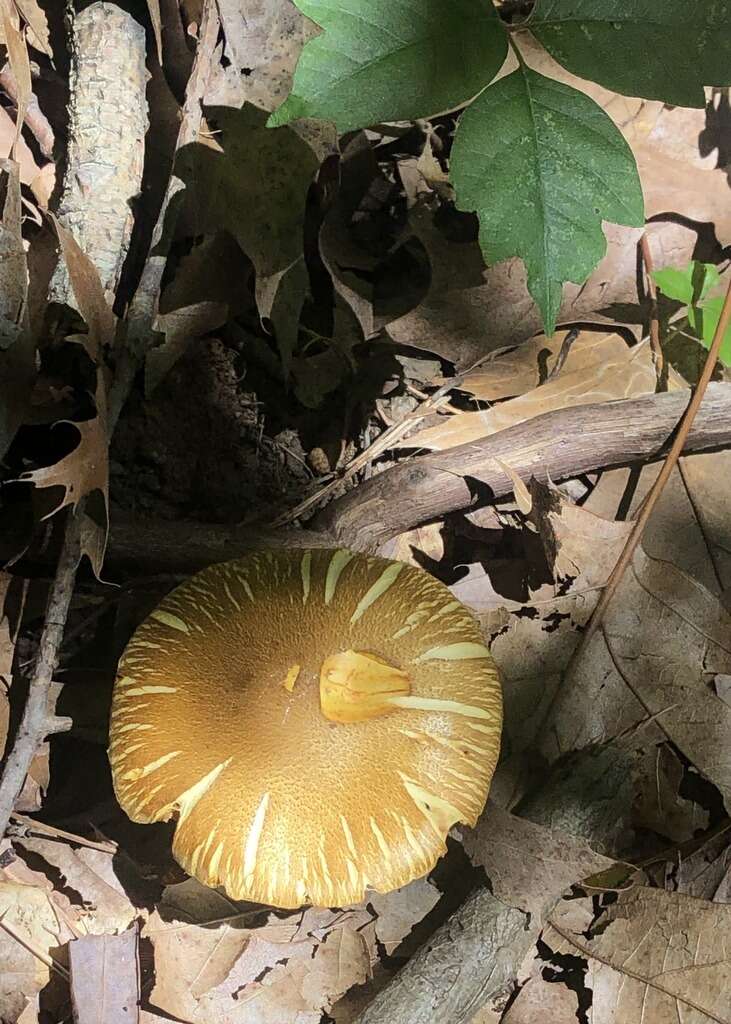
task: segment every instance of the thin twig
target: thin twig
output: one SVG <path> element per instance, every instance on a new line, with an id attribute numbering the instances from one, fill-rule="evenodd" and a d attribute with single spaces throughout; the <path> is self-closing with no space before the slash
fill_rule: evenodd
<path id="1" fill-rule="evenodd" d="M 12 815 L 12 821 L 18 825 L 18 838 L 35 835 L 54 838 L 76 845 L 112 854 L 117 853 L 117 844 L 107 840 L 102 842 L 90 840 L 78 835 L 36 820 L 26 815 L 15 812 Z"/>
<path id="2" fill-rule="evenodd" d="M 8 912 L 7 908 L 0 916 L 0 927 L 20 945 L 51 970 L 56 970 L 66 981 L 70 980 L 70 975 L 67 969 L 48 954 L 18 933 L 17 931 L 4 920 Z"/>
<path id="3" fill-rule="evenodd" d="M 281 515 L 271 523 L 273 528 L 279 528 L 293 522 L 321 503 L 347 480 L 377 458 L 398 441 L 402 439 L 413 426 L 447 402 L 447 395 L 463 377 L 452 378 L 402 419 L 390 427 L 362 452 L 355 456 L 333 480 L 301 502 L 288 512 Z"/>
<path id="4" fill-rule="evenodd" d="M 731 320 L 731 282 L 726 294 L 721 314 L 701 376 L 681 421 L 669 453 L 629 536 L 625 546 L 589 622 L 576 655 L 580 657 L 598 628 L 639 543 L 654 508 L 681 454 L 712 375 L 726 330 Z"/>
<path id="5" fill-rule="evenodd" d="M 27 775 L 33 758 L 44 737 L 53 730 L 54 710 L 50 705 L 50 692 L 66 621 L 73 593 L 76 569 L 80 559 L 83 510 L 80 502 L 75 512 L 66 522 L 64 539 L 54 580 L 49 593 L 45 619 L 23 714 L 12 748 L 4 764 L 0 778 L 0 835 L 4 834 Z"/>
<path id="6" fill-rule="evenodd" d="M 654 265 L 647 234 L 644 232 L 640 240 L 640 245 L 645 271 L 648 292 L 650 299 L 650 342 L 655 364 L 658 381 L 666 383 L 667 376 L 665 362 L 661 344 L 660 333 L 657 291 L 653 276 Z"/>

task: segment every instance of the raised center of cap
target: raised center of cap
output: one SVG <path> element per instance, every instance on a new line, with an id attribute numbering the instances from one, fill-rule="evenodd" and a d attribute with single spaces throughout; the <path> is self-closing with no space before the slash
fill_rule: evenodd
<path id="1" fill-rule="evenodd" d="M 321 666 L 320 679 L 320 702 L 323 715 L 332 722 L 349 723 L 367 720 L 387 713 L 394 709 L 389 699 L 395 696 L 404 696 L 410 694 L 410 682 L 407 674 L 375 655 L 349 650 L 328 657 Z"/>

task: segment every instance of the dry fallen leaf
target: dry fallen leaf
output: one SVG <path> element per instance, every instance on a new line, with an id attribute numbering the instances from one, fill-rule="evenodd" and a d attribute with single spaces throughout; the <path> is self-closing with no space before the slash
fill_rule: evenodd
<path id="1" fill-rule="evenodd" d="M 38 993 L 48 985 L 54 962 L 59 962 L 61 974 L 65 969 L 62 962 L 53 960 L 59 948 L 74 936 L 54 909 L 45 890 L 36 886 L 17 882 L 0 880 L 0 1005 L 0 1019 L 11 1024 L 17 1020 L 29 1000 L 35 1002 Z"/>
<path id="2" fill-rule="evenodd" d="M 727 801 L 731 795 L 731 766 L 727 757 L 731 739 L 731 709 L 715 691 L 714 678 L 731 673 L 731 617 L 714 595 L 670 563 L 653 560 L 639 549 L 604 617 L 604 621 L 579 660 L 574 660 L 540 739 L 543 752 L 552 762 L 563 753 L 602 743 L 621 734 L 631 733 L 644 723 L 639 735 L 643 742 L 670 740 L 719 790 Z"/>
<path id="3" fill-rule="evenodd" d="M 218 123 L 221 146 L 193 144 L 185 147 L 178 154 L 178 173 L 186 183 L 187 210 L 193 235 L 214 233 L 225 229 L 234 236 L 256 268 L 256 298 L 261 317 L 271 321 L 284 362 L 287 367 L 297 341 L 299 320 L 308 280 L 303 253 L 303 233 L 306 197 L 319 163 L 312 149 L 289 128 L 266 129 L 264 113 L 248 104 L 241 111 L 225 107 L 208 108 L 208 115 Z"/>
<path id="4" fill-rule="evenodd" d="M 491 890 L 499 899 L 541 919 L 546 910 L 571 886 L 592 875 L 610 868 L 614 862 L 591 849 L 584 840 L 557 830 L 549 829 L 509 813 L 490 799 L 474 829 L 459 828 L 464 847 L 473 863 L 484 868 L 490 880 Z"/>
<path id="5" fill-rule="evenodd" d="M 28 26 L 29 30 L 28 40 L 31 46 L 53 59 L 53 53 L 50 45 L 49 30 L 46 14 L 39 4 L 37 0 L 13 0 L 14 5 Z"/>
<path id="6" fill-rule="evenodd" d="M 653 393 L 655 389 L 656 377 L 648 341 L 633 348 L 626 346 L 623 352 L 609 362 L 595 364 L 565 372 L 528 392 L 484 411 L 456 413 L 436 426 L 421 430 L 407 438 L 407 446 L 440 451 L 478 440 L 548 411 Z"/>
<path id="7" fill-rule="evenodd" d="M 192 342 L 224 324 L 228 315 L 228 307 L 225 303 L 204 301 L 180 308 L 166 314 L 158 314 L 153 325 L 155 330 L 164 334 L 164 341 L 162 345 L 149 351 L 145 362 L 145 392 L 150 395 Z"/>
<path id="8" fill-rule="evenodd" d="M 622 894 L 596 916 L 589 900 L 562 904 L 551 918 L 551 925 L 546 930 L 546 939 L 556 951 L 588 959 L 586 982 L 592 993 L 592 1021 L 596 1024 L 663 1024 L 681 1020 L 701 1024 L 731 1024 L 729 997 L 731 981 L 731 908 L 658 889 L 640 887 Z"/>
<path id="9" fill-rule="evenodd" d="M 0 458 L 4 457 L 26 412 L 35 375 L 35 344 L 28 327 L 27 303 L 28 285 L 27 263 L 21 232 L 22 207 L 18 165 L 13 161 L 3 161 L 0 165 L 5 193 L 2 219 L 0 223 Z"/>
<path id="10" fill-rule="evenodd" d="M 82 345 L 96 364 L 97 383 L 95 392 L 96 416 L 90 420 L 73 423 L 79 434 L 79 441 L 75 449 L 57 463 L 21 474 L 20 479 L 41 488 L 61 488 L 63 493 L 58 504 L 48 516 L 69 505 L 74 511 L 80 501 L 98 492 L 101 496 L 101 509 L 95 517 L 88 505 L 82 511 L 81 553 L 88 556 L 96 576 L 100 577 L 108 531 L 108 442 L 106 388 L 103 361 L 105 349 L 113 342 L 116 323 L 114 315 L 105 298 L 97 270 L 92 262 L 82 251 L 71 234 L 51 214 L 60 242 L 77 305 L 88 327 L 88 335 L 66 339 Z"/>
<path id="11" fill-rule="evenodd" d="M 27 109 L 32 93 L 31 68 L 25 37 L 16 15 L 16 9 L 21 5 L 12 0 L 0 0 L 0 6 L 2 31 L 12 73 L 17 85 L 17 108 L 14 147 L 19 143 Z"/>
<path id="12" fill-rule="evenodd" d="M 139 972 L 137 948 L 137 929 L 133 928 L 118 935 L 98 935 L 81 937 L 69 944 L 70 984 L 75 1024 L 118 1024 L 123 1021 L 127 1024 L 135 1024 L 139 1019 Z"/>
<path id="13" fill-rule="evenodd" d="M 458 386 L 459 390 L 467 392 L 479 400 L 492 402 L 521 395 L 535 388 L 553 372 L 563 345 L 569 335 L 569 331 L 558 331 L 550 338 L 540 334 L 505 352 L 498 353 L 462 378 Z M 619 334 L 600 329 L 579 331 L 570 347 L 560 372 L 568 373 L 625 358 L 627 349 L 626 341 Z"/>
<path id="14" fill-rule="evenodd" d="M 213 81 L 206 96 L 207 103 L 240 107 L 247 101 L 266 111 L 271 111 L 283 101 L 289 91 L 295 66 L 304 43 L 317 32 L 313 23 L 306 19 L 293 3 L 276 0 L 219 0 L 218 6 L 225 38 L 225 53 L 230 63 L 228 67 L 217 66 L 214 70 Z"/>
<path id="15" fill-rule="evenodd" d="M 97 935 L 119 933 L 128 928 L 135 916 L 136 910 L 118 880 L 114 871 L 112 854 L 84 848 L 75 849 L 67 843 L 38 837 L 28 837 L 17 840 L 16 847 L 21 857 L 28 854 L 41 860 L 48 867 L 49 877 L 58 877 L 63 880 L 64 888 L 78 894 L 80 901 L 78 908 L 80 927 L 84 933 Z"/>

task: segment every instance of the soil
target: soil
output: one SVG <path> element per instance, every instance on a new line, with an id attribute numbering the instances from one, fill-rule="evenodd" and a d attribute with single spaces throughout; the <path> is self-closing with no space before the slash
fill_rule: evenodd
<path id="1" fill-rule="evenodd" d="M 166 519 L 198 519 L 211 522 L 267 521 L 297 503 L 311 486 L 312 474 L 305 464 L 305 454 L 294 430 L 284 430 L 271 437 L 267 431 L 265 415 L 255 393 L 246 387 L 245 368 L 241 368 L 239 353 L 215 339 L 199 342 L 171 371 L 148 399 L 137 393 L 130 400 L 117 429 L 111 451 L 111 492 L 112 516 L 115 508 L 138 515 Z"/>

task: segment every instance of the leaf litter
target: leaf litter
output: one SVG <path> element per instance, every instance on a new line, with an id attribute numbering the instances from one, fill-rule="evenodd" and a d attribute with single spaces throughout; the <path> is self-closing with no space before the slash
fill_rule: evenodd
<path id="1" fill-rule="evenodd" d="M 78 313 L 59 328 L 40 299 L 44 247 L 54 248 L 35 206 L 49 203 L 51 161 L 28 114 L 36 103 L 61 128 L 34 60 L 48 57 L 58 35 L 35 0 L 9 3 L 8 49 L 18 83 L 19 145 L 3 167 L 0 447 L 10 494 L 18 479 L 57 496 L 51 519 L 42 492 L 20 511 L 43 537 L 0 576 L 0 735 L 11 734 L 38 633 L 41 601 L 34 588 L 21 623 L 7 598 L 49 567 L 43 551 L 64 513 L 84 504 L 83 550 L 101 576 L 109 519 L 143 508 L 166 519 L 239 523 L 252 503 L 253 482 L 225 506 L 235 476 L 268 481 L 260 505 L 272 517 L 315 490 L 311 465 L 342 466 L 441 387 L 448 397 L 431 419 L 360 465 L 356 483 L 402 459 L 404 449 L 450 450 L 556 409 L 650 395 L 658 388 L 637 280 L 637 228 L 610 228 L 607 255 L 585 285 L 565 288 L 553 337 L 543 336 L 517 260 L 485 267 L 472 218 L 457 212 L 446 174 L 455 122 L 447 113 L 417 125 L 378 124 L 339 143 L 333 130 L 305 118 L 272 131 L 263 124 L 287 95 L 302 46 L 317 54 L 323 36 L 288 2 L 149 3 L 152 33 L 168 84 L 167 114 L 181 121 L 177 152 L 164 150 L 173 174 L 163 217 L 132 196 L 137 228 L 156 240 L 133 257 L 149 269 L 138 298 L 123 280 L 112 312 L 92 261 L 61 223 L 58 230 Z M 164 833 L 150 835 L 120 819 L 104 773 L 105 701 L 86 702 L 88 715 L 39 749 L 0 855 L 0 1017 L 9 1021 L 102 1020 L 95 1006 L 128 1007 L 132 1018 L 277 1024 L 351 1020 L 443 918 L 469 861 L 499 899 L 521 910 L 534 943 L 506 1006 L 482 1008 L 474 1024 L 588 1020 L 596 1024 L 728 1021 L 729 929 L 729 620 L 728 452 L 684 457 L 596 637 L 578 657 L 579 641 L 657 470 L 651 466 L 598 473 L 560 485 L 515 482 L 515 497 L 415 529 L 391 542 L 392 555 L 427 566 L 479 615 L 505 680 L 505 750 L 487 809 L 474 830 L 459 829 L 443 870 L 355 907 L 280 912 L 232 901 L 175 872 Z M 672 109 L 581 83 L 621 131 L 638 161 L 656 266 L 682 268 L 702 242 L 716 261 L 731 237 L 727 174 L 714 124 L 719 94 L 706 93 L 707 109 Z M 83 577 L 72 610 L 63 689 L 71 694 L 74 667 L 85 667 L 107 693 L 117 656 L 150 593 L 111 558 L 111 572 L 132 596 L 117 603 L 99 583 Z M 121 422 L 109 468 L 109 380 L 119 362 L 127 309 L 143 309 L 155 337 Z M 575 90 L 580 82 L 532 43 L 520 42 L 535 72 Z M 76 446 L 59 454 L 49 423 L 73 422 Z M 0 126 L 4 157 L 10 156 L 16 126 L 8 113 Z M 164 492 L 186 478 L 193 482 L 174 503 Z M 289 113 L 308 113 L 297 83 Z M 165 430 L 186 450 L 172 460 Z M 675 369 L 669 387 L 688 386 Z"/>

